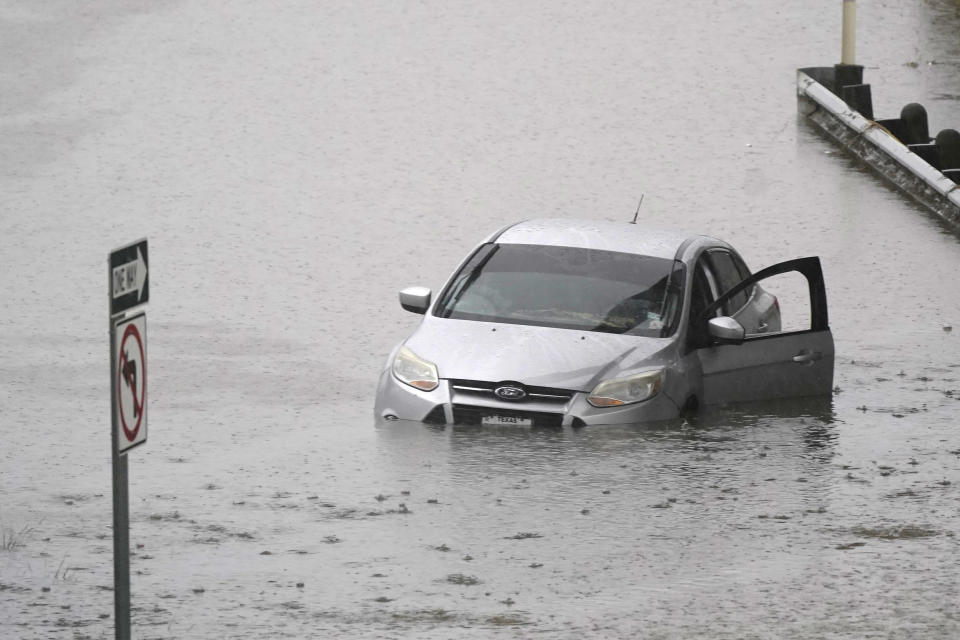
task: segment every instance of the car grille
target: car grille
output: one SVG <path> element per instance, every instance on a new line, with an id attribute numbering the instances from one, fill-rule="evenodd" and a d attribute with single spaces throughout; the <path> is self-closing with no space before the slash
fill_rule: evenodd
<path id="1" fill-rule="evenodd" d="M 522 385 L 526 393 L 525 399 L 510 401 L 519 404 L 526 402 L 537 402 L 565 405 L 573 396 L 575 392 L 570 390 L 557 388 Z M 502 383 L 484 381 L 453 379 L 449 381 L 452 388 L 456 393 L 491 399 L 501 400 L 494 395 L 494 390 Z"/>
<path id="2" fill-rule="evenodd" d="M 492 414 L 522 418 L 532 419 L 534 427 L 561 427 L 564 415 L 560 413 L 541 412 L 514 410 L 459 404 L 453 404 L 454 423 L 461 425 L 477 425 L 481 424 L 483 417 Z"/>

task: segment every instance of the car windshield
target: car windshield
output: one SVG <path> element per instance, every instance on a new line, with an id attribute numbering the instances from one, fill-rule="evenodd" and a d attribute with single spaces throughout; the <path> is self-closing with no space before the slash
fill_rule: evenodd
<path id="1" fill-rule="evenodd" d="M 684 278 L 673 274 L 682 264 L 668 259 L 595 249 L 519 244 L 487 244 L 480 247 L 461 268 L 442 295 L 434 314 L 441 317 L 661 337 L 672 334 L 679 298 L 679 287 Z"/>

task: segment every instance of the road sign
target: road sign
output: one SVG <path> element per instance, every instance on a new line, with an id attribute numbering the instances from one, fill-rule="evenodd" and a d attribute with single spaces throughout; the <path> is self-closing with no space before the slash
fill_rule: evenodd
<path id="1" fill-rule="evenodd" d="M 111 275 L 110 280 L 110 315 L 116 315 L 136 306 L 147 303 L 149 299 L 149 283 L 147 238 L 110 252 L 109 265 Z"/>
<path id="2" fill-rule="evenodd" d="M 113 382 L 117 416 L 117 427 L 115 431 L 115 445 L 119 453 L 123 453 L 133 447 L 145 442 L 147 437 L 147 401 L 146 314 L 142 313 L 117 322 L 114 330 L 115 354 Z"/>
<path id="3" fill-rule="evenodd" d="M 146 316 L 143 312 L 130 316 L 126 315 L 127 310 L 149 302 L 148 246 L 145 238 L 109 253 L 108 270 L 111 418 L 114 578 L 115 640 L 130 640 L 129 508 L 127 451 L 147 440 L 147 381 Z"/>

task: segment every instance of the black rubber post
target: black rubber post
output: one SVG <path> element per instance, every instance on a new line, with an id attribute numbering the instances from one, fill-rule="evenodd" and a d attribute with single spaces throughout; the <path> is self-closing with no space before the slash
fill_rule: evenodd
<path id="1" fill-rule="evenodd" d="M 903 142 L 908 145 L 929 143 L 930 141 L 927 113 L 924 107 L 918 103 L 910 103 L 903 107 L 901 111 L 901 119 L 903 123 L 904 135 Z"/>
<path id="2" fill-rule="evenodd" d="M 944 129 L 937 134 L 935 142 L 940 151 L 940 157 L 942 168 L 946 170 L 956 169 L 960 169 L 960 132 L 953 129 Z"/>

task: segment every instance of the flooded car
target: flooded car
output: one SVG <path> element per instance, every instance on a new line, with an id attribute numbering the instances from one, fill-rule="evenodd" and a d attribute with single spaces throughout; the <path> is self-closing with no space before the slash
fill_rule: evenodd
<path id="1" fill-rule="evenodd" d="M 410 287 L 399 292 L 402 308 L 425 316 L 412 335 L 394 348 L 380 377 L 375 407 L 377 417 L 438 423 L 550 427 L 626 423 L 670 419 L 708 405 L 830 394 L 832 388 L 834 348 L 828 321 L 825 287 L 818 257 L 790 260 L 752 274 L 736 250 L 724 241 L 705 236 L 622 223 L 545 219 L 520 222 L 493 233 L 475 248 L 451 276 L 436 299 L 427 287 Z M 809 326 L 782 332 L 778 299 L 759 284 L 766 278 L 795 271 L 805 276 L 810 300 Z"/>

